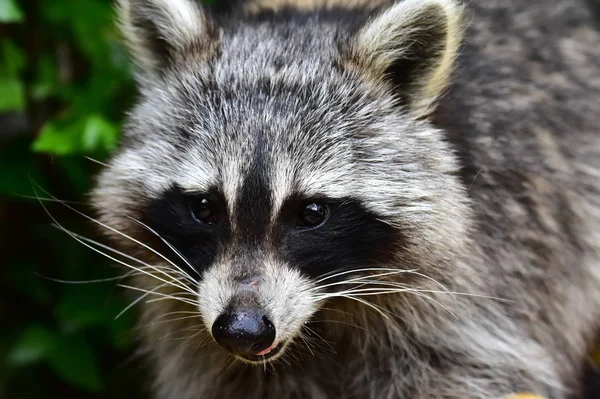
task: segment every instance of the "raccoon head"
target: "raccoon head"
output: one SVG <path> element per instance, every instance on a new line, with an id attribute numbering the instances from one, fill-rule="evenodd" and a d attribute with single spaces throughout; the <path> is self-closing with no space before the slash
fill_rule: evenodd
<path id="1" fill-rule="evenodd" d="M 237 18 L 215 17 L 191 0 L 120 0 L 120 22 L 136 65 L 140 96 L 128 119 L 121 148 L 100 176 L 92 200 L 111 236 L 123 250 L 139 258 L 137 286 L 163 300 L 164 310 L 154 307 L 153 315 L 186 306 L 199 314 L 204 334 L 241 359 L 257 362 L 278 358 L 327 300 L 357 301 L 357 307 L 370 312 L 368 294 L 399 294 L 410 270 L 421 269 L 418 275 L 452 273 L 439 265 L 463 247 L 469 221 L 464 189 L 455 176 L 458 168 L 440 133 L 426 120 L 448 82 L 461 34 L 461 6 L 453 0 L 405 0 L 364 18 L 357 18 L 358 11 L 344 8 L 291 13 L 265 12 Z"/>

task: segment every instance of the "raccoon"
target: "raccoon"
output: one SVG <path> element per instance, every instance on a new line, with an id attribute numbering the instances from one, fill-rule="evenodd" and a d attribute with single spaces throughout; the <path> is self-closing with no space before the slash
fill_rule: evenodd
<path id="1" fill-rule="evenodd" d="M 480 0 L 466 4 L 456 0 L 345 1 L 339 0 L 259 0 L 209 7 L 192 0 L 118 0 L 118 17 L 136 67 L 139 97 L 128 118 L 121 147 L 99 175 L 91 199 L 113 248 L 133 273 L 129 287 L 140 292 L 140 348 L 148 357 L 155 375 L 150 384 L 156 398 L 412 398 L 500 398 L 518 392 L 531 392 L 551 399 L 580 398 L 586 357 L 600 328 L 600 128 L 597 120 L 600 101 L 600 35 L 591 10 L 577 0 Z"/>

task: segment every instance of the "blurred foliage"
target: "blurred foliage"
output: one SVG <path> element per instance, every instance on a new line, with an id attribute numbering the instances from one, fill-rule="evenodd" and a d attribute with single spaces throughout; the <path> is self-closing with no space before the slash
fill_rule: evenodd
<path id="1" fill-rule="evenodd" d="M 124 113 L 131 104 L 135 93 L 128 61 L 114 24 L 112 3 L 106 0 L 0 0 L 0 322 L 0 398 L 133 398 L 141 396 L 139 366 L 133 355 L 132 333 L 134 309 L 115 319 L 132 299 L 116 289 L 115 281 L 81 284 L 61 283 L 50 279 L 79 280 L 107 279 L 117 276 L 123 271 L 112 266 L 103 258 L 52 226 L 52 219 L 43 207 L 59 222 L 85 236 L 94 238 L 97 234 L 90 222 L 56 202 L 39 202 L 34 196 L 48 197 L 45 191 L 63 200 L 83 202 L 99 165 L 85 156 L 101 161 L 116 147 Z M 90 213 L 84 204 L 77 208 Z"/>

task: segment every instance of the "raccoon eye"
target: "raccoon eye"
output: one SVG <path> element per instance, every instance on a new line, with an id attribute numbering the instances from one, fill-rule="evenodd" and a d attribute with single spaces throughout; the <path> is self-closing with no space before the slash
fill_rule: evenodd
<path id="1" fill-rule="evenodd" d="M 219 216 L 211 199 L 205 196 L 201 196 L 193 198 L 189 202 L 189 208 L 193 218 L 200 222 L 212 225 L 216 224 L 219 220 Z"/>
<path id="2" fill-rule="evenodd" d="M 303 229 L 314 228 L 319 227 L 324 224 L 328 217 L 329 213 L 329 208 L 324 204 L 316 202 L 312 202 L 305 205 L 300 214 L 297 223 L 297 227 Z"/>

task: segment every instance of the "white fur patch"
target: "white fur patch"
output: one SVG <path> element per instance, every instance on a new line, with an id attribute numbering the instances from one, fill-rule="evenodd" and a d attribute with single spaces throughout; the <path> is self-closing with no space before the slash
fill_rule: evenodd
<path id="1" fill-rule="evenodd" d="M 170 42 L 175 43 L 189 42 L 193 40 L 203 33 L 202 15 L 194 2 L 189 0 L 150 0 L 154 5 L 161 10 L 165 18 L 159 22 L 159 27 L 166 33 L 170 36 Z"/>

